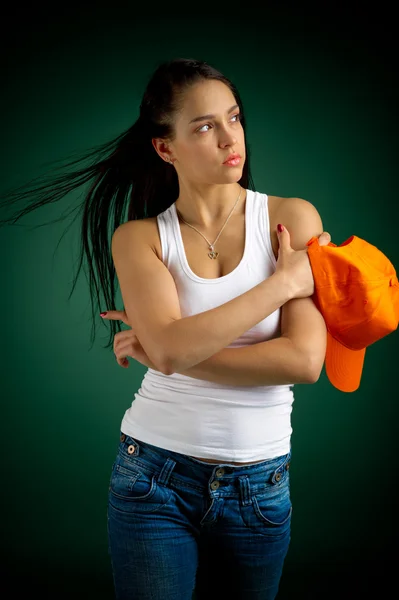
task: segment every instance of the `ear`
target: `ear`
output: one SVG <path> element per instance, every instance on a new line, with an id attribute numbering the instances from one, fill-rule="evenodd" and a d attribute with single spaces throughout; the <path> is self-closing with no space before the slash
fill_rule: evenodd
<path id="1" fill-rule="evenodd" d="M 160 157 L 163 161 L 167 162 L 172 158 L 172 154 L 169 145 L 165 139 L 159 138 L 152 138 L 152 144 L 155 150 Z"/>

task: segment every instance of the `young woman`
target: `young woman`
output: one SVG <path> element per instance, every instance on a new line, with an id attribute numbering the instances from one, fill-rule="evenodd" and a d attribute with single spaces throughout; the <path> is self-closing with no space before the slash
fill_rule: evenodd
<path id="1" fill-rule="evenodd" d="M 315 234 L 323 245 L 330 241 L 315 206 L 303 199 L 271 196 L 256 190 L 251 178 L 243 104 L 234 84 L 208 63 L 180 58 L 160 65 L 151 77 L 142 99 L 139 118 L 128 131 L 100 149 L 91 165 L 66 175 L 33 191 L 51 190 L 19 215 L 64 196 L 73 189 L 93 179 L 83 204 L 82 239 L 91 274 L 90 290 L 96 275 L 89 246 L 89 234 L 99 282 L 109 313 L 114 352 L 120 366 L 127 366 L 129 356 L 149 367 L 130 407 L 125 411 L 120 428 L 117 454 L 111 470 L 108 500 L 108 536 L 116 599 L 187 600 L 216 598 L 271 600 L 276 597 L 290 540 L 292 508 L 289 479 L 293 384 L 317 382 L 323 364 L 326 346 L 325 321 L 313 302 L 314 283 L 305 243 Z M 115 311 L 115 274 L 121 289 L 125 310 Z M 32 195 L 32 190 L 8 195 L 6 202 Z M 121 320 L 132 329 L 114 333 Z"/>

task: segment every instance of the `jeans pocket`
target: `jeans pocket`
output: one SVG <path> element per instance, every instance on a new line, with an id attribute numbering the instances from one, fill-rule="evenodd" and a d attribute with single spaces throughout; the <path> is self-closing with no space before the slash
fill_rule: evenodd
<path id="1" fill-rule="evenodd" d="M 252 495 L 250 504 L 246 506 L 241 506 L 241 514 L 244 522 L 247 527 L 261 534 L 269 536 L 278 537 L 284 536 L 289 532 L 291 524 L 292 506 L 289 488 L 289 476 L 287 471 L 283 479 L 278 485 L 272 486 L 263 492 Z"/>
<path id="2" fill-rule="evenodd" d="M 113 466 L 111 476 L 109 490 L 109 502 L 113 507 L 123 511 L 147 512 L 146 513 L 155 511 L 167 502 L 171 494 L 171 490 L 157 484 L 155 473 L 152 473 L 141 465 L 134 462 L 117 458 Z"/>

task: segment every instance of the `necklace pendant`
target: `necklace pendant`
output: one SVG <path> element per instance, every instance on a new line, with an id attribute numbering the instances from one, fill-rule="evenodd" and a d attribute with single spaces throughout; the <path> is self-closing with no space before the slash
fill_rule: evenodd
<path id="1" fill-rule="evenodd" d="M 209 258 L 214 259 L 216 259 L 218 257 L 219 253 L 214 251 L 208 253 Z"/>

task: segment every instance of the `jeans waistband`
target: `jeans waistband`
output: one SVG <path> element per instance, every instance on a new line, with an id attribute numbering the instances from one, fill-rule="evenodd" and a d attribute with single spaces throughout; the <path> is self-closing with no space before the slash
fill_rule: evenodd
<path id="1" fill-rule="evenodd" d="M 169 478 L 171 472 L 193 480 L 201 486 L 205 486 L 215 475 L 231 482 L 246 477 L 254 482 L 276 485 L 288 474 L 291 458 L 291 449 L 287 454 L 249 465 L 238 466 L 224 463 L 216 464 L 203 463 L 186 455 L 157 447 L 120 432 L 119 455 L 127 464 L 139 464 L 154 472 L 167 470 Z"/>

